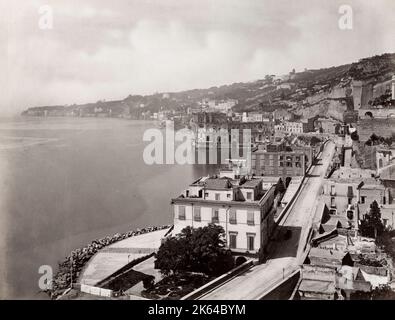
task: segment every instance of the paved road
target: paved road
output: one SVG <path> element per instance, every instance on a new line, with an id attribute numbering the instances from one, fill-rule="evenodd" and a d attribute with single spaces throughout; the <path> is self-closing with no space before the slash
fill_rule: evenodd
<path id="1" fill-rule="evenodd" d="M 232 279 L 220 287 L 200 298 L 206 300 L 253 300 L 258 299 L 274 284 L 298 268 L 300 263 L 300 258 L 304 251 L 307 237 L 310 229 L 315 211 L 316 203 L 315 199 L 317 198 L 327 169 L 333 157 L 335 146 L 334 142 L 328 142 L 317 164 L 311 168 L 300 193 L 287 215 L 283 220 L 278 227 L 279 231 L 288 229 L 292 229 L 292 235 L 289 240 L 276 242 L 269 252 L 269 258 L 266 263 L 254 267 L 242 274 Z"/>

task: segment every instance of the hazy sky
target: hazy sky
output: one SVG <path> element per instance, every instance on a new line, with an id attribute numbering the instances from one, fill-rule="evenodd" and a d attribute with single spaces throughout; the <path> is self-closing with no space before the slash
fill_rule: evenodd
<path id="1" fill-rule="evenodd" d="M 353 62 L 360 58 L 387 52 L 395 52 L 395 0 L 389 0 L 330 0 L 286 0 L 197 0 L 139 0 L 50 0 L 44 1 L 0 0 L 0 113 L 18 112 L 30 106 L 53 104 L 67 104 L 124 98 L 129 94 L 141 94 L 199 88 L 263 78 L 265 74 L 284 74 L 292 69 L 317 68 Z M 353 30 L 342 30 L 337 26 L 340 15 L 338 11 L 341 4 L 350 4 L 353 10 Z M 41 30 L 38 23 L 40 18 L 39 8 L 43 5 L 50 5 L 53 11 L 53 29 Z"/>

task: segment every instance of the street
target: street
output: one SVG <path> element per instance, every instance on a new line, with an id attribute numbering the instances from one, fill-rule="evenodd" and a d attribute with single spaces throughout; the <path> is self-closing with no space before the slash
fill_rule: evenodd
<path id="1" fill-rule="evenodd" d="M 320 191 L 326 171 L 334 154 L 335 144 L 331 141 L 326 144 L 320 158 L 307 174 L 304 184 L 297 198 L 289 210 L 286 217 L 283 218 L 278 227 L 281 234 L 281 229 L 290 229 L 292 233 L 291 237 L 287 240 L 278 240 L 271 248 L 269 252 L 269 257 L 265 264 L 258 265 L 237 276 L 224 284 L 203 296 L 199 299 L 208 300 L 255 300 L 261 298 L 264 293 L 276 283 L 297 269 L 301 263 L 300 258 L 304 252 L 306 241 L 312 222 L 315 211 L 316 201 Z"/>

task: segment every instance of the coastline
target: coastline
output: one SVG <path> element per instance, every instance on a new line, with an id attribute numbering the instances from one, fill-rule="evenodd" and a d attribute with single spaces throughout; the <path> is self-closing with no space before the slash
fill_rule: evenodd
<path id="1" fill-rule="evenodd" d="M 52 281 L 52 287 L 48 290 L 44 290 L 49 296 L 52 299 L 56 299 L 61 296 L 76 283 L 78 282 L 79 277 L 85 266 L 94 255 L 107 246 L 119 241 L 135 236 L 168 228 L 171 228 L 171 223 L 170 225 L 152 226 L 123 233 L 117 233 L 112 236 L 107 236 L 103 238 L 93 240 L 91 243 L 84 247 L 72 251 L 63 261 L 58 263 L 58 269 Z"/>

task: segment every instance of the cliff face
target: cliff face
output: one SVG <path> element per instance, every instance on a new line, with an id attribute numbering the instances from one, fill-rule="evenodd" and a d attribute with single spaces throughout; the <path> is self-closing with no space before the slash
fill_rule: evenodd
<path id="1" fill-rule="evenodd" d="M 298 108 L 292 110 L 292 112 L 304 118 L 309 118 L 317 116 L 323 116 L 332 118 L 343 122 L 343 113 L 347 110 L 347 106 L 345 100 L 335 100 L 325 99 L 306 107 L 302 107 Z"/>

